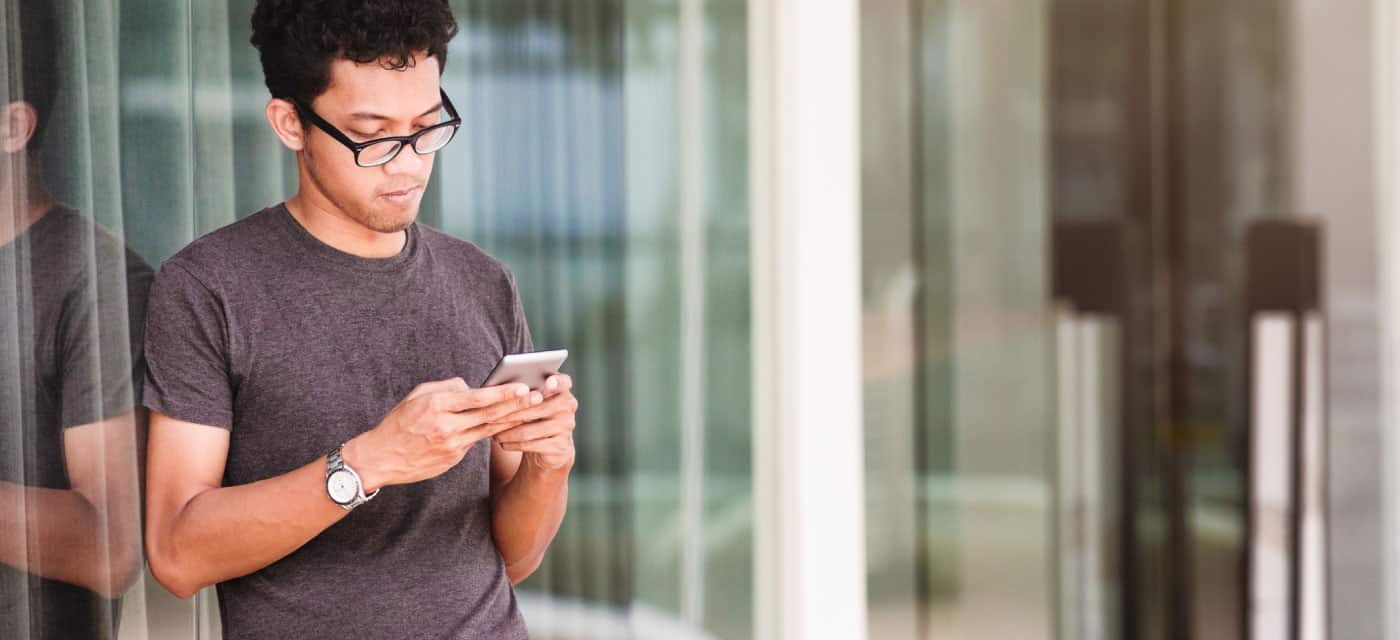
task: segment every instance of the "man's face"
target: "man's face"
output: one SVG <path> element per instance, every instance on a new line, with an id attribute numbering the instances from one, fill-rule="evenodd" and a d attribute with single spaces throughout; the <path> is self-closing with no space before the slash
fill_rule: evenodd
<path id="1" fill-rule="evenodd" d="M 402 70 L 387 70 L 376 63 L 360 64 L 341 59 L 332 62 L 330 87 L 310 105 L 317 114 L 358 143 L 389 136 L 407 136 L 441 121 L 440 70 L 437 59 L 421 54 L 415 57 L 415 65 Z M 399 232 L 415 221 L 433 166 L 434 155 L 419 155 L 408 145 L 388 164 L 369 168 L 357 166 L 353 152 L 318 128 L 307 125 L 303 159 L 315 186 L 340 210 L 367 228 L 383 233 Z"/>

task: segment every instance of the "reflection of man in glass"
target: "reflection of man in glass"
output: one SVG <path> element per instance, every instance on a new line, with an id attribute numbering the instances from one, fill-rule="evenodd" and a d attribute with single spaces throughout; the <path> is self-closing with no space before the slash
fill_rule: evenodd
<path id="1" fill-rule="evenodd" d="M 56 137 L 50 120 L 56 91 L 55 23 L 50 0 L 5 0 L 3 7 L 9 20 L 5 25 L 7 87 L 16 92 L 0 100 L 0 639 L 114 638 L 120 595 L 133 583 L 141 567 L 139 484 L 137 435 L 144 411 L 135 412 L 133 373 L 141 377 L 140 332 L 152 271 L 113 234 L 54 202 L 39 178 L 41 140 Z"/>
<path id="2" fill-rule="evenodd" d="M 554 376 L 538 391 L 517 384 L 477 389 L 503 354 L 531 351 L 531 339 L 513 278 L 506 267 L 474 246 L 415 222 L 437 151 L 451 141 L 461 121 L 439 83 L 455 21 L 445 0 L 259 0 L 253 16 L 253 35 L 272 96 L 265 113 L 273 131 L 297 157 L 300 186 L 293 198 L 206 235 L 163 264 L 153 288 L 148 320 L 146 405 L 152 409 L 147 539 L 152 570 L 163 585 L 182 598 L 217 583 L 225 632 L 230 638 L 525 638 L 526 632 L 512 586 L 537 568 L 564 515 L 576 403 L 568 376 Z"/>

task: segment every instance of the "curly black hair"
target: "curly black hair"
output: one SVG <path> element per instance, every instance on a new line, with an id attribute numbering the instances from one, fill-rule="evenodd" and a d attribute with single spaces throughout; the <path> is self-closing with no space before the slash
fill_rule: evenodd
<path id="1" fill-rule="evenodd" d="M 273 97 L 309 104 L 330 86 L 330 64 L 337 59 L 347 59 L 359 63 L 378 62 L 388 69 L 405 69 L 414 63 L 414 55 L 423 52 L 438 60 L 440 68 L 445 68 L 448 44 L 459 29 L 447 0 L 258 0 L 252 15 L 252 43 L 259 51 L 266 84 Z"/>
<path id="2" fill-rule="evenodd" d="M 8 55 L 11 62 L 10 77 L 17 73 L 20 77 L 17 99 L 28 103 L 36 110 L 38 123 L 35 132 L 28 146 L 32 149 L 38 148 L 51 117 L 58 90 L 59 78 L 56 71 L 64 66 L 58 58 L 57 44 L 61 39 L 56 11 L 51 0 L 9 0 L 5 2 L 5 14 L 0 25 L 6 26 Z"/>

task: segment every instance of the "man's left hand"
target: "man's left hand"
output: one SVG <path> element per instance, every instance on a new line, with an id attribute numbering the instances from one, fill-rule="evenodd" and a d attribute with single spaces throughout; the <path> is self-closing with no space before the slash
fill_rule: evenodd
<path id="1" fill-rule="evenodd" d="M 540 404 L 504 417 L 496 422 L 517 425 L 494 436 L 495 442 L 505 451 L 522 453 L 533 466 L 549 470 L 556 470 L 571 467 L 575 457 L 575 449 L 572 435 L 575 427 L 575 415 L 579 404 L 572 392 L 572 379 L 569 375 L 558 374 L 548 378 L 542 391 L 545 400 Z"/>

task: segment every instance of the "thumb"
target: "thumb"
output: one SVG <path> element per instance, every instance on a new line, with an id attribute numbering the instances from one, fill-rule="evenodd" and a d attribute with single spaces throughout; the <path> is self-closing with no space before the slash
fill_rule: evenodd
<path id="1" fill-rule="evenodd" d="M 460 377 L 456 377 L 445 380 L 429 382 L 420 384 L 413 389 L 408 395 L 404 397 L 403 402 L 407 402 L 424 395 L 437 392 L 466 390 L 470 389 L 469 385 Z"/>

